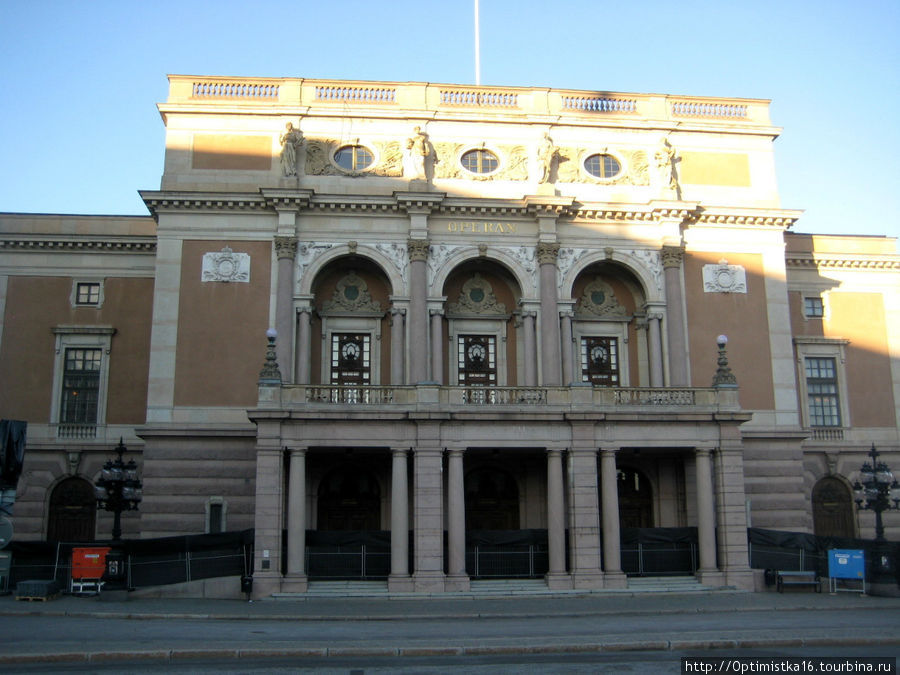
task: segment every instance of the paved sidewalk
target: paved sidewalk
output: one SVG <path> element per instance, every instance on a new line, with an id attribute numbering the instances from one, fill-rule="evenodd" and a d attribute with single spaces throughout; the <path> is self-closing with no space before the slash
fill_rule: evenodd
<path id="1" fill-rule="evenodd" d="M 326 598 L 244 601 L 234 600 L 133 598 L 123 601 L 65 595 L 46 602 L 20 601 L 11 596 L 0 597 L 0 628 L 21 617 L 133 620 L 164 620 L 155 625 L 143 624 L 145 630 L 158 630 L 169 620 L 240 622 L 295 622 L 312 630 L 318 622 L 337 622 L 335 631 L 353 631 L 349 623 L 418 622 L 424 628 L 454 621 L 484 619 L 511 620 L 546 619 L 543 623 L 575 621 L 666 626 L 663 632 L 592 634 L 590 639 L 574 641 L 566 635 L 548 634 L 538 641 L 514 634 L 485 639 L 476 629 L 446 640 L 395 639 L 390 642 L 358 639 L 311 644 L 289 643 L 253 647 L 245 644 L 211 646 L 202 644 L 172 647 L 161 640 L 130 649 L 127 645 L 109 649 L 53 647 L 55 643 L 19 649 L 16 644 L 0 645 L 0 663 L 94 662 L 137 658 L 170 661 L 188 658 L 226 658 L 441 655 L 670 650 L 758 647 L 800 647 L 816 645 L 873 645 L 900 651 L 900 598 L 884 598 L 845 593 L 835 595 L 799 592 L 779 593 L 710 592 L 706 593 L 657 593 L 503 597 L 403 599 L 365 598 Z M 881 612 L 875 624 L 884 628 L 857 629 L 849 619 L 845 628 L 822 634 L 808 617 L 784 621 L 791 613 L 816 612 L 833 617 Z M 698 616 L 711 624 L 747 624 L 748 631 L 698 634 L 697 630 L 684 627 Z M 781 617 L 783 626 L 767 625 L 771 618 Z"/>

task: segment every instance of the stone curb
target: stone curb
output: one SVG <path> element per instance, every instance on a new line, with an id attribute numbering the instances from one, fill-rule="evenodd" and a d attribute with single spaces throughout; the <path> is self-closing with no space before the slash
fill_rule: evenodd
<path id="1" fill-rule="evenodd" d="M 186 649 L 164 650 L 45 653 L 0 655 L 0 664 L 77 663 L 98 663 L 132 661 L 148 661 L 169 662 L 198 659 L 224 659 L 362 657 L 376 658 L 438 656 L 473 656 L 525 654 L 604 653 L 638 651 L 669 651 L 762 648 L 879 646 L 900 645 L 900 636 L 868 637 L 824 638 L 819 637 L 758 639 L 699 639 L 643 640 L 627 642 L 521 645 L 512 644 L 488 646 L 349 647 L 234 649 Z"/>

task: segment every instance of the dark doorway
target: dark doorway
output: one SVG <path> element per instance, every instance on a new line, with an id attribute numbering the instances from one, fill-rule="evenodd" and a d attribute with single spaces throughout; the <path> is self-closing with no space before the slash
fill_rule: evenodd
<path id="1" fill-rule="evenodd" d="M 96 501 L 92 484 L 86 480 L 76 477 L 70 477 L 59 483 L 53 490 L 50 497 L 47 541 L 88 542 L 95 540 L 96 510 Z"/>
<path id="2" fill-rule="evenodd" d="M 472 471 L 465 477 L 465 506 L 466 530 L 519 530 L 519 504 L 518 489 L 515 479 L 507 472 L 491 467 L 484 467 Z"/>
<path id="3" fill-rule="evenodd" d="M 816 483 L 812 493 L 814 529 L 814 533 L 818 536 L 846 537 L 851 538 L 855 537 L 852 502 L 850 491 L 842 481 L 833 477 L 825 477 Z"/>
<path id="4" fill-rule="evenodd" d="M 381 502 L 378 482 L 370 471 L 357 467 L 345 467 L 331 471 L 323 480 L 318 490 L 318 529 L 327 531 L 344 530 L 366 531 L 380 529 Z"/>
<path id="5" fill-rule="evenodd" d="M 652 488 L 650 482 L 643 473 L 635 469 L 627 467 L 620 467 L 617 473 L 618 496 L 621 528 L 654 528 Z"/>

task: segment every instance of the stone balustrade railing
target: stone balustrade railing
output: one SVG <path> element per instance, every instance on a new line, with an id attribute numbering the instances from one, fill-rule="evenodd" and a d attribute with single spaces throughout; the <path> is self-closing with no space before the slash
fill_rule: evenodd
<path id="1" fill-rule="evenodd" d="M 719 124 L 770 125 L 769 100 L 711 98 L 548 89 L 544 88 L 465 86 L 410 82 L 406 83 L 299 79 L 195 77 L 172 75 L 167 104 L 247 106 L 276 105 L 281 108 L 300 107 L 364 106 L 371 111 L 378 108 L 417 110 L 425 112 L 452 111 L 455 116 L 469 110 L 476 113 L 556 115 L 582 117 L 617 117 Z"/>
<path id="2" fill-rule="evenodd" d="M 282 389 L 282 404 L 286 407 L 303 406 L 410 407 L 425 405 L 447 408 L 541 407 L 546 409 L 589 408 L 593 410 L 625 410 L 638 408 L 686 410 L 736 406 L 736 391 L 723 392 L 714 388 L 618 388 L 596 387 L 474 387 L 422 385 L 418 386 L 350 386 L 328 385 L 284 385 Z"/>

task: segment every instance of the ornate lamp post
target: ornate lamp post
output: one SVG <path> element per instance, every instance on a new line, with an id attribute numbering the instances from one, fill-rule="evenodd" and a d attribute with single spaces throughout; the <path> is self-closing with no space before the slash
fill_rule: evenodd
<path id="1" fill-rule="evenodd" d="M 896 593 L 896 583 L 893 577 L 893 569 L 890 552 L 886 544 L 882 516 L 882 512 L 900 509 L 900 485 L 885 462 L 878 461 L 879 453 L 873 444 L 868 456 L 871 457 L 871 462 L 865 462 L 861 468 L 859 479 L 854 485 L 854 500 L 860 510 L 872 510 L 875 514 L 875 545 L 872 550 L 874 561 L 872 586 L 874 594 L 876 585 L 891 590 L 891 595 Z"/>
<path id="2" fill-rule="evenodd" d="M 120 437 L 120 442 L 116 448 L 117 458 L 106 462 L 95 485 L 95 492 L 98 508 L 115 513 L 112 537 L 115 542 L 121 539 L 121 515 L 123 511 L 137 510 L 142 498 L 142 484 L 138 477 L 137 466 L 134 460 L 123 462 L 123 455 L 127 449 Z"/>

